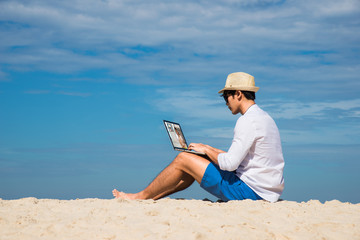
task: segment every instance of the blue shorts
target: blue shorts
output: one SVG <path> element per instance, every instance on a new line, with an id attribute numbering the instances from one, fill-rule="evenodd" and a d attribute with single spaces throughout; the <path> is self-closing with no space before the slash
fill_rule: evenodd
<path id="1" fill-rule="evenodd" d="M 252 189 L 236 176 L 235 172 L 224 171 L 220 169 L 216 164 L 210 163 L 207 167 L 204 175 L 201 182 L 200 186 L 207 191 L 212 194 L 224 201 L 235 200 L 242 200 L 247 199 L 258 200 L 263 199 L 255 193 Z"/>

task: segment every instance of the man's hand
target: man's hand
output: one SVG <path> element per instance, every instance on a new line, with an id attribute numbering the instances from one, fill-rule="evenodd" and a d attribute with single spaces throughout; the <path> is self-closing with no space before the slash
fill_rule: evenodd
<path id="1" fill-rule="evenodd" d="M 189 149 L 192 150 L 199 152 L 201 152 L 206 153 L 207 147 L 208 146 L 201 143 L 192 143 L 189 145 Z"/>
<path id="2" fill-rule="evenodd" d="M 221 153 L 225 153 L 222 150 L 211 147 L 211 146 L 200 143 L 192 143 L 189 145 L 189 149 L 192 150 L 199 152 L 202 152 L 206 154 L 211 160 L 213 162 L 218 165 L 218 160 L 217 162 L 218 155 Z"/>

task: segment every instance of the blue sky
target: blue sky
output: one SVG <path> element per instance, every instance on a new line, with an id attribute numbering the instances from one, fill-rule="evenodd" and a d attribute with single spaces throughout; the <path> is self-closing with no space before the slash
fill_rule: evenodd
<path id="1" fill-rule="evenodd" d="M 282 199 L 298 201 L 317 199 L 323 201 L 335 199 L 356 203 L 360 202 L 360 193 L 356 187 L 360 182 L 360 98 L 359 94 L 360 86 L 360 2 L 356 0 L 301 0 L 277 0 L 167 1 L 97 1 L 93 0 L 57 1 L 3 1 L 0 6 L 0 198 L 7 199 L 28 197 L 70 199 L 79 198 L 111 198 L 111 189 L 116 188 L 131 192 L 140 191 L 176 156 L 171 146 L 162 123 L 163 119 L 180 122 L 189 142 L 202 142 L 227 151 L 231 142 L 233 127 L 238 116 L 232 116 L 217 93 L 222 88 L 229 73 L 240 71 L 251 73 L 260 89 L 257 94 L 257 103 L 275 119 L 280 130 L 285 160 L 285 189 Z M 200 199 L 211 196 L 195 185 L 188 190 L 173 196 Z"/>

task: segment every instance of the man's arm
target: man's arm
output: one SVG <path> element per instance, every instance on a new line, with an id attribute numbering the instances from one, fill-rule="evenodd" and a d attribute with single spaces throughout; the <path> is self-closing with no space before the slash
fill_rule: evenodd
<path id="1" fill-rule="evenodd" d="M 224 153 L 224 151 L 215 148 L 208 145 L 203 144 L 199 143 L 192 143 L 189 145 L 189 149 L 192 150 L 199 152 L 202 152 L 206 154 L 210 159 L 213 162 L 217 165 L 218 165 L 218 156 L 220 153 Z"/>

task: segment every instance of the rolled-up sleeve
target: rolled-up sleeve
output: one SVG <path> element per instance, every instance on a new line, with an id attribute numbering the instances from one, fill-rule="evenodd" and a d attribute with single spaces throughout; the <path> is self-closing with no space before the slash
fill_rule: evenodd
<path id="1" fill-rule="evenodd" d="M 220 169 L 228 171 L 233 171 L 237 169 L 241 163 L 245 158 L 249 152 L 250 149 L 254 142 L 256 134 L 256 130 L 252 122 L 247 120 L 240 117 L 237 122 L 234 131 L 234 137 L 231 145 L 228 152 L 219 154 L 218 157 L 218 162 Z"/>

